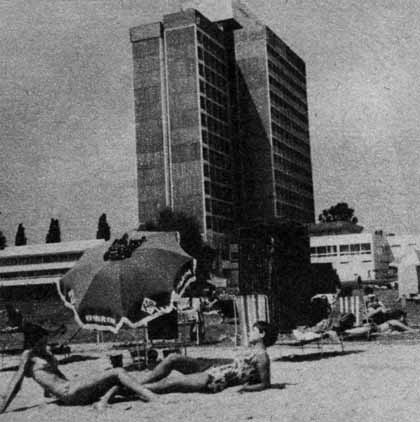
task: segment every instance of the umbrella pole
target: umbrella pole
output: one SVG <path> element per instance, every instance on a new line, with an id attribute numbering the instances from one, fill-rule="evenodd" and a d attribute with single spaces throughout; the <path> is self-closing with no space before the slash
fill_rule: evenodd
<path id="1" fill-rule="evenodd" d="M 145 362 L 146 368 L 148 365 L 148 355 L 147 350 L 149 342 L 148 329 L 148 327 L 147 322 L 144 328 L 145 328 L 144 342 L 145 352 Z"/>
<path id="2" fill-rule="evenodd" d="M 235 341 L 235 346 L 238 346 L 238 329 L 237 312 L 235 300 L 233 301 L 234 315 L 234 323 Z"/>
<path id="3" fill-rule="evenodd" d="M 136 347 L 136 351 L 138 362 L 139 370 L 141 370 L 141 358 L 139 344 L 140 339 L 139 338 L 139 328 L 135 328 Z"/>

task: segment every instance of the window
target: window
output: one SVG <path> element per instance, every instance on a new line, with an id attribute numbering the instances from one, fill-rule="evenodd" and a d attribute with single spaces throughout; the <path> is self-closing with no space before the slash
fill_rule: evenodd
<path id="1" fill-rule="evenodd" d="M 349 255 L 350 245 L 340 245 L 340 255 Z"/>
<path id="2" fill-rule="evenodd" d="M 337 256 L 337 246 L 333 245 L 328 246 L 311 247 L 310 252 L 311 250 L 311 255 L 314 257 L 320 257 Z"/>
<path id="3" fill-rule="evenodd" d="M 371 252 L 371 247 L 370 243 L 362 243 L 361 246 L 361 252 L 359 253 L 364 254 L 370 254 Z"/>
<path id="4" fill-rule="evenodd" d="M 351 255 L 355 255 L 360 253 L 360 244 L 353 244 L 351 245 L 350 246 L 350 253 Z"/>

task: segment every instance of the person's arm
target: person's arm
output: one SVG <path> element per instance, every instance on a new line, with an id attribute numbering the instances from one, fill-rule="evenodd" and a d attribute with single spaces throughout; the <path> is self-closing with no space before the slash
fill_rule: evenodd
<path id="1" fill-rule="evenodd" d="M 245 384 L 239 391 L 240 393 L 245 392 L 251 392 L 262 391 L 271 387 L 270 361 L 269 356 L 265 353 L 257 356 L 257 367 L 260 379 L 260 383 L 250 384 Z"/>
<path id="2" fill-rule="evenodd" d="M 5 412 L 7 408 L 20 390 L 24 376 L 26 368 L 29 362 L 31 355 L 31 350 L 25 350 L 21 357 L 21 362 L 17 371 L 11 380 L 7 388 L 6 393 L 2 398 L 2 401 L 0 405 L 0 414 Z"/>

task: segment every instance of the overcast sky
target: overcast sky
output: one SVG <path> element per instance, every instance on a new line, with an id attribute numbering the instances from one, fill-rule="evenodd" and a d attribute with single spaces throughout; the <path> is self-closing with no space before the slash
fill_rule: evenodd
<path id="1" fill-rule="evenodd" d="M 106 0 L 102 1 L 50 0 L 0 1 L 0 123 L 1 155 L 0 178 L 0 226 L 12 246 L 18 223 L 23 223 L 30 243 L 44 242 L 51 217 L 59 218 L 63 240 L 95 238 L 98 216 L 106 211 L 113 233 L 137 226 L 135 139 L 133 103 L 131 46 L 128 35 L 129 28 L 145 22 L 157 20 L 169 5 L 171 11 L 175 7 L 170 0 Z M 342 201 L 348 202 L 367 230 L 381 229 L 397 233 L 420 232 L 420 166 L 418 113 L 420 109 L 420 31 L 420 4 L 415 0 L 342 0 L 246 0 L 245 4 L 305 60 L 307 67 L 309 111 L 316 212 Z"/>

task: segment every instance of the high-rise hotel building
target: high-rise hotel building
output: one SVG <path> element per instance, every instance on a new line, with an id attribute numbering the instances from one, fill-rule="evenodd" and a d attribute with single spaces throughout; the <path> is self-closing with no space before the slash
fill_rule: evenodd
<path id="1" fill-rule="evenodd" d="M 210 20 L 194 8 L 162 16 L 162 21 L 132 28 L 130 32 L 133 51 L 138 183 L 139 218 L 142 222 L 156 218 L 159 210 L 165 207 L 195 215 L 199 220 L 205 238 L 215 247 L 240 225 L 284 219 L 312 223 L 314 216 L 313 195 L 309 141 L 305 67 L 304 62 L 268 28 L 251 19 L 246 13 Z"/>

